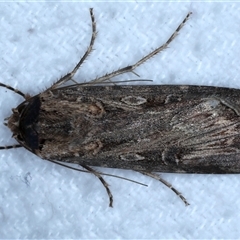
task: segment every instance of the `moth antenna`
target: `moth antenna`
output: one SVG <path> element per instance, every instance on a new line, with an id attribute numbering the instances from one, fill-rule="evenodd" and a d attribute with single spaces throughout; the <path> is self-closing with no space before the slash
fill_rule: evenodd
<path id="1" fill-rule="evenodd" d="M 89 82 L 79 83 L 69 86 L 65 86 L 57 89 L 59 89 L 70 88 L 78 86 L 88 86 L 92 85 L 95 86 L 103 84 L 105 86 L 112 84 L 114 85 L 119 83 L 123 83 L 138 82 L 153 82 L 153 80 L 142 79 L 138 80 L 137 79 L 135 80 L 129 80 L 115 81 L 111 81 L 111 80 L 108 82 L 98 82 L 97 84 L 93 82 Z"/>
<path id="2" fill-rule="evenodd" d="M 97 82 L 97 86 L 98 85 L 104 84 L 104 86 L 108 84 L 114 84 L 114 85 L 119 83 L 123 83 L 138 82 L 153 82 L 153 80 L 143 79 L 139 79 L 141 80 L 135 79 L 136 80 L 132 79 L 134 80 L 129 80 L 113 81 L 109 80 L 109 82 Z M 96 85 L 96 83 L 94 82 L 91 82 L 87 83 L 79 83 L 84 86 L 84 85 L 88 86 L 89 85 Z"/>
<path id="3" fill-rule="evenodd" d="M 105 176 L 107 176 L 112 177 L 120 179 L 134 183 L 147 187 L 148 185 L 137 181 L 126 178 L 119 176 L 111 174 L 103 173 L 99 172 L 97 173 Z M 70 169 L 73 170 L 86 173 L 91 173 L 91 172 L 84 170 L 83 170 L 70 166 L 67 165 L 53 160 L 47 160 L 46 158 L 46 160 L 56 164 Z M 96 173 L 96 170 L 95 171 Z"/>

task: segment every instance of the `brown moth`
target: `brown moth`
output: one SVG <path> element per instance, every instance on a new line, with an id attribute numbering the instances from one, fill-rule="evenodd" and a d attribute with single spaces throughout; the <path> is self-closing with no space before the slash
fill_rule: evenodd
<path id="1" fill-rule="evenodd" d="M 9 117 L 6 125 L 10 128 L 19 145 L 2 147 L 0 149 L 7 149 L 15 147 L 24 147 L 41 158 L 66 163 L 76 163 L 98 176 L 108 192 L 111 207 L 113 200 L 111 191 L 99 172 L 94 170 L 89 166 L 93 166 L 134 170 L 154 178 L 160 181 L 169 187 L 188 205 L 186 199 L 173 187 L 153 172 L 192 173 L 240 173 L 240 167 L 240 90 L 214 87 L 199 86 L 149 85 L 136 86 L 124 85 L 119 86 L 107 84 L 113 77 L 133 70 L 147 60 L 166 48 L 176 36 L 187 20 L 191 13 L 188 14 L 166 43 L 153 51 L 133 65 L 123 68 L 84 84 L 75 84 L 68 86 L 62 86 L 66 82 L 71 81 L 74 75 L 92 50 L 96 34 L 96 26 L 92 9 L 90 9 L 92 24 L 92 36 L 90 44 L 85 54 L 72 71 L 59 80 L 48 89 L 35 96 L 30 96 L 0 82 L 0 86 L 7 88 L 23 96 L 25 100 L 13 110 L 13 114 Z"/>

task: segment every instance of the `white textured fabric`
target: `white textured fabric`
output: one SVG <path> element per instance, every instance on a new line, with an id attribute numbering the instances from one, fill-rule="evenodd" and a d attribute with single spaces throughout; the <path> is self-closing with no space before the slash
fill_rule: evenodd
<path id="1" fill-rule="evenodd" d="M 93 7 L 97 25 L 98 34 L 93 52 L 75 77 L 77 81 L 87 81 L 111 71 L 135 62 L 147 53 L 166 41 L 189 11 L 194 12 L 186 25 L 169 48 L 140 67 L 135 71 L 144 79 L 153 79 L 155 84 L 192 84 L 222 86 L 240 88 L 240 3 L 85 3 L 74 3 L 1 3 L 0 10 L 0 81 L 17 88 L 26 93 L 34 95 L 45 89 L 73 68 L 88 46 L 91 35 L 91 23 L 88 8 Z M 101 183 L 92 175 L 72 171 L 42 160 L 23 149 L 0 151 L 0 238 L 102 238 L 174 239 L 239 238 L 240 234 L 239 224 L 240 220 L 240 175 L 200 175 L 162 174 L 162 176 L 182 192 L 191 205 L 187 207 L 172 191 L 156 181 L 135 172 L 112 169 L 101 169 L 102 171 L 126 177 L 148 184 L 148 188 L 114 178 L 106 177 L 114 196 L 114 208 L 108 208 L 108 197 Z M 22 101 L 21 97 L 0 87 L 0 117 L 1 121 L 10 115 L 11 109 Z M 1 125 L 0 146 L 15 143 L 6 127 Z M 135 75 L 127 74 L 116 79 L 136 79 Z"/>

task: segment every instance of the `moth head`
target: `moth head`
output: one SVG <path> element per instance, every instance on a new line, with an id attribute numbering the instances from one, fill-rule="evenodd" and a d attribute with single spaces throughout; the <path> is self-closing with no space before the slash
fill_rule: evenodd
<path id="1" fill-rule="evenodd" d="M 6 123 L 5 124 L 12 132 L 13 133 L 12 137 L 16 139 L 21 145 L 29 150 L 35 154 L 38 149 L 38 135 L 36 130 L 35 129 L 35 125 L 38 120 L 39 111 L 40 107 L 40 100 L 38 96 L 35 96 L 23 102 L 17 107 L 13 109 L 12 110 L 12 114 L 9 118 L 5 119 Z"/>
<path id="2" fill-rule="evenodd" d="M 19 113 L 17 108 L 13 108 L 12 110 L 13 114 L 9 117 L 5 119 L 4 119 L 5 121 L 4 125 L 8 127 L 12 132 L 13 134 L 13 138 L 16 132 L 18 132 L 19 120 Z"/>

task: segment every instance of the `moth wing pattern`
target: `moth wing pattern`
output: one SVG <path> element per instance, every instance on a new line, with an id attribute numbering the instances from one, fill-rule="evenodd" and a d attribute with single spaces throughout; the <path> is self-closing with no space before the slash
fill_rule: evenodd
<path id="1" fill-rule="evenodd" d="M 56 101 L 69 110 L 69 114 L 74 113 L 72 118 L 77 117 L 76 112 L 79 112 L 79 117 L 76 121 L 76 125 L 69 126 L 75 123 L 67 121 L 57 124 L 62 128 L 66 129 L 65 136 L 58 135 L 60 140 L 68 137 L 73 141 L 65 147 L 58 141 L 53 152 L 57 152 L 55 157 L 51 152 L 52 147 L 44 137 L 39 137 L 45 142 L 40 157 L 55 160 L 67 161 L 94 166 L 120 168 L 144 171 L 165 172 L 202 173 L 226 173 L 226 164 L 229 173 L 240 172 L 240 166 L 235 163 L 239 151 L 239 111 L 238 107 L 240 96 L 239 90 L 213 87 L 193 86 L 175 86 L 167 85 L 163 86 L 147 85 L 143 86 L 94 86 L 84 87 L 78 86 L 67 89 L 62 93 L 61 88 L 51 91 L 52 99 L 60 98 Z M 52 106 L 51 98 L 48 94 L 41 108 L 44 112 Z M 49 118 L 40 114 L 39 129 L 48 124 L 44 122 Z M 115 156 L 116 160 L 112 162 L 112 156 Z M 49 136 L 47 129 L 42 129 Z M 67 135 L 68 130 L 71 134 Z"/>

